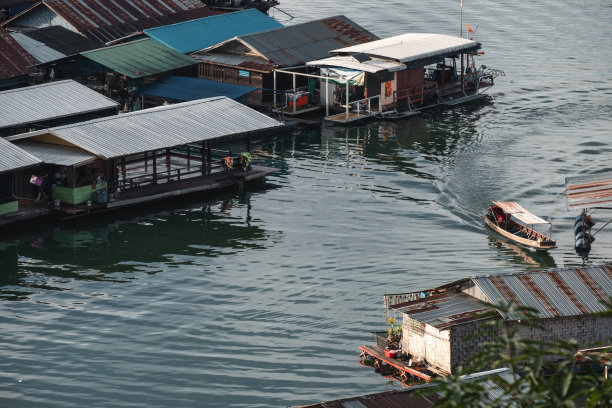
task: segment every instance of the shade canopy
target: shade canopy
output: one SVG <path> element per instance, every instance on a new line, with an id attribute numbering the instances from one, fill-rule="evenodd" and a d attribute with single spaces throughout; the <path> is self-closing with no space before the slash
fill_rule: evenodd
<path id="1" fill-rule="evenodd" d="M 132 93 L 135 95 L 147 95 L 183 101 L 188 101 L 207 98 L 210 97 L 225 96 L 234 100 L 238 100 L 242 98 L 257 89 L 256 88 L 226 83 L 200 78 L 173 76 L 168 76 L 152 83 L 141 87 Z"/>
<path id="2" fill-rule="evenodd" d="M 494 201 L 493 203 L 503 209 L 505 212 L 510 214 L 517 219 L 527 224 L 549 224 L 551 223 L 533 214 L 526 210 L 517 203 L 513 201 Z"/>

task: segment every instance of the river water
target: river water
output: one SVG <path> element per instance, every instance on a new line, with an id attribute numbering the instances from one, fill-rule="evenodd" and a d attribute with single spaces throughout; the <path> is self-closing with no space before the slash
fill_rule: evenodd
<path id="1" fill-rule="evenodd" d="M 572 220 L 576 212 L 566 209 L 564 177 L 612 170 L 610 31 L 611 4 L 606 1 L 477 2 L 465 0 L 462 20 L 477 30 L 473 37 L 484 45 L 479 63 L 506 71 L 491 91 L 491 101 L 430 113 L 401 122 L 370 122 L 353 126 L 293 131 L 256 146 L 255 160 L 283 169 L 261 185 L 215 197 L 197 197 L 64 224 L 31 226 L 0 241 L 0 407 L 283 407 L 381 391 L 389 388 L 384 378 L 358 363 L 359 345 L 371 343 L 372 330 L 384 329 L 383 294 L 423 289 L 468 276 L 517 272 L 531 269 L 612 262 L 612 229 L 600 233 L 587 260 L 576 255 L 573 249 Z M 397 2 L 283 0 L 281 9 L 296 17 L 290 21 L 278 11 L 273 14 L 286 25 L 343 13 L 381 37 L 410 32 L 460 33 L 460 1 Z M 490 200 L 516 200 L 535 213 L 551 220 L 559 248 L 541 256 L 507 243 L 486 229 L 481 218 Z M 595 213 L 596 228 L 612 216 L 603 212 Z"/>

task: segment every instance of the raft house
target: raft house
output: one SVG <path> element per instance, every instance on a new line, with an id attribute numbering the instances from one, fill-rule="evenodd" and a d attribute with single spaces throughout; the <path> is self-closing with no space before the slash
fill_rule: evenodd
<path id="1" fill-rule="evenodd" d="M 26 87 L 13 89 L 0 92 L 0 137 L 23 133 L 29 131 L 58 126 L 117 114 L 119 107 L 118 103 L 83 85 L 73 80 L 64 80 Z"/>
<path id="2" fill-rule="evenodd" d="M 612 210 L 612 172 L 605 172 L 586 176 L 568 177 L 565 180 L 567 203 L 568 208 L 574 210 L 580 210 L 580 214 L 575 217 L 574 228 L 574 235 L 575 249 L 579 254 L 587 256 L 590 251 L 596 235 L 612 222 L 612 219 L 608 220 L 597 231 L 591 232 L 595 222 L 592 217 L 597 210 L 609 211 Z"/>
<path id="3" fill-rule="evenodd" d="M 330 51 L 331 57 L 307 61 L 304 67 L 275 70 L 275 78 L 291 76 L 296 84 L 296 78 L 305 77 L 316 80 L 318 87 L 310 93 L 315 95 L 302 110 L 318 105 L 325 107 L 325 121 L 343 124 L 375 116 L 390 119 L 407 117 L 419 113 L 419 110 L 441 105 L 450 106 L 487 97 L 484 91 L 493 86 L 495 76 L 504 75 L 502 71 L 476 65 L 476 56 L 481 53 L 481 44 L 475 41 L 453 36 L 438 34 L 409 33 Z M 282 101 L 274 101 L 275 106 Z M 302 73 L 305 67 L 309 72 Z M 299 90 L 294 85 L 294 92 Z M 294 109 L 296 115 L 300 110 Z"/>
<path id="4" fill-rule="evenodd" d="M 52 177 L 52 202 L 39 204 L 49 206 L 52 213 L 60 218 L 82 215 L 190 194 L 241 186 L 245 183 L 262 179 L 277 169 L 251 164 L 250 152 L 251 138 L 255 135 L 268 135 L 283 128 L 283 124 L 226 97 L 217 97 L 144 110 L 11 136 L 7 138 L 18 148 L 42 162 L 45 167 L 43 172 Z M 38 190 L 31 182 L 32 173 L 16 174 L 12 196 L 32 202 Z M 245 149 L 238 155 L 224 148 L 233 143 L 246 143 Z"/>
<path id="5" fill-rule="evenodd" d="M 362 362 L 381 370 L 403 382 L 411 381 L 418 377 L 428 381 L 423 375 L 445 375 L 455 372 L 458 367 L 465 366 L 473 354 L 481 350 L 483 342 L 490 341 L 495 333 L 493 327 L 485 324 L 497 314 L 508 328 L 518 327 L 520 336 L 526 339 L 548 341 L 572 338 L 577 341 L 579 348 L 585 348 L 592 344 L 609 342 L 609 336 L 612 331 L 612 318 L 594 315 L 607 309 L 603 303 L 612 295 L 612 265 L 563 268 L 499 275 L 482 276 L 462 279 L 433 289 L 403 294 L 386 294 L 384 300 L 387 311 L 400 314 L 402 318 L 401 337 L 395 345 L 391 356 L 387 338 L 384 334 L 374 333 L 377 345 L 360 346 Z M 497 310 L 482 304 L 481 301 L 493 304 L 507 303 L 513 301 L 515 305 L 529 307 L 537 310 L 541 330 L 520 324 L 520 317 L 502 314 Z"/>
<path id="6" fill-rule="evenodd" d="M 306 72 L 304 64 L 308 61 L 325 57 L 332 50 L 339 47 L 362 44 L 379 38 L 345 16 L 340 15 L 289 26 L 238 36 L 190 54 L 200 62 L 198 72 L 199 77 L 221 82 L 254 87 L 260 89 L 250 95 L 248 103 L 252 107 L 271 109 L 273 101 L 278 97 L 285 101 L 285 105 L 298 107 L 302 111 L 306 101 L 313 97 L 315 84 L 306 77 L 291 78 L 286 76 L 277 80 L 275 70 L 300 66 L 297 71 Z M 294 109 L 286 109 L 284 113 L 291 114 Z"/>

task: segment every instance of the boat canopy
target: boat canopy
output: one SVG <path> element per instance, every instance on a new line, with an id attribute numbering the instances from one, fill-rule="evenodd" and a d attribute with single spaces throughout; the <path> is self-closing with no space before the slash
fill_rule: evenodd
<path id="1" fill-rule="evenodd" d="M 526 210 L 517 203 L 513 201 L 494 201 L 493 203 L 503 209 L 505 212 L 510 214 L 517 219 L 527 224 L 549 224 L 551 223 L 533 214 Z"/>

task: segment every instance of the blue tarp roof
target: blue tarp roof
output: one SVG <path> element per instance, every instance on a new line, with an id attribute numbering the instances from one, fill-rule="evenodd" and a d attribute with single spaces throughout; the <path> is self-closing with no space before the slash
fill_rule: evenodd
<path id="1" fill-rule="evenodd" d="M 256 89 L 252 87 L 224 83 L 200 78 L 173 76 L 169 76 L 152 83 L 141 87 L 132 93 L 134 94 L 154 96 L 182 101 L 190 101 L 204 98 L 220 96 L 226 96 L 231 99 L 238 100 Z"/>
<path id="2" fill-rule="evenodd" d="M 160 27 L 151 28 L 144 30 L 147 35 L 171 48 L 183 53 L 187 53 L 204 49 L 215 45 L 237 36 L 250 34 L 283 27 L 279 22 L 253 8 L 242 11 L 217 15 Z"/>

